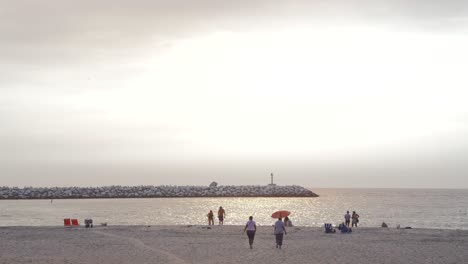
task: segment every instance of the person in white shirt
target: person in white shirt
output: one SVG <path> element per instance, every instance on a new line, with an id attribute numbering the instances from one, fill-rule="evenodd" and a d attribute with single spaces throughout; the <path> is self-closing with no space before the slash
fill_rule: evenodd
<path id="1" fill-rule="evenodd" d="M 253 247 L 254 238 L 256 230 L 256 224 L 254 220 L 253 222 L 253 217 L 251 216 L 250 215 L 249 220 L 246 224 L 245 229 L 244 227 L 244 232 L 247 232 L 247 234 L 249 241 L 250 249 L 254 248 Z"/>
<path id="2" fill-rule="evenodd" d="M 282 218 L 279 218 L 275 223 L 274 228 L 274 232 L 276 239 L 276 248 L 277 248 L 281 249 L 282 245 L 283 238 L 283 234 L 287 234 L 285 226 L 283 222 L 282 223 Z"/>
<path id="3" fill-rule="evenodd" d="M 348 210 L 344 216 L 345 219 L 345 223 L 348 228 L 350 224 L 350 222 L 351 215 L 350 215 Z"/>

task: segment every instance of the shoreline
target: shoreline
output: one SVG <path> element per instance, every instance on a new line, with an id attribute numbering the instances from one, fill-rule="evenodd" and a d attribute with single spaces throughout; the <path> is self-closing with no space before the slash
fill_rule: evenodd
<path id="1" fill-rule="evenodd" d="M 157 228 L 155 229 L 164 228 L 174 229 L 183 228 L 198 228 L 205 229 L 209 228 L 214 230 L 218 228 L 222 229 L 223 228 L 227 229 L 238 228 L 239 230 L 245 227 L 242 225 L 217 225 L 219 224 L 211 225 L 200 225 L 196 224 L 190 225 L 183 224 L 177 225 L 159 225 L 155 224 L 151 225 L 116 225 L 108 224 L 107 226 L 103 226 L 99 223 L 95 223 L 93 228 L 86 228 L 81 222 L 79 226 L 70 227 L 66 227 L 62 225 L 52 225 L 34 226 L 32 225 L 28 226 L 24 225 L 12 226 L 0 226 L 0 230 L 3 229 L 87 229 L 91 230 L 96 229 L 110 229 L 114 228 L 119 229 L 126 228 L 130 229 L 143 228 Z M 412 227 L 408 229 L 402 228 L 391 227 L 387 228 L 377 227 L 357 227 L 356 230 L 366 231 L 387 230 L 407 231 L 411 230 L 422 231 L 454 231 L 467 232 L 468 236 L 468 229 L 461 229 L 439 228 L 424 228 Z M 323 231 L 325 227 L 311 226 L 293 226 L 288 228 L 312 231 Z M 269 225 L 257 225 L 257 227 L 262 229 L 269 228 L 273 228 L 273 224 Z M 337 235 L 340 230 L 336 229 Z M 352 229 L 355 230 L 354 226 Z"/>
<path id="2" fill-rule="evenodd" d="M 406 229 L 367 227 L 357 227 L 349 234 L 325 234 L 322 227 L 291 227 L 287 229 L 288 234 L 284 236 L 283 248 L 279 250 L 275 248 L 272 226 L 259 226 L 255 238 L 253 249 L 249 249 L 247 237 L 243 231 L 243 226 L 212 226 L 209 230 L 206 225 L 179 225 L 145 226 L 141 225 L 121 226 L 96 226 L 92 228 L 68 228 L 56 226 L 38 227 L 0 227 L 0 263 L 102 263 L 106 264 L 117 263 L 178 263 L 260 263 L 271 264 L 288 262 L 293 263 L 360 263 L 364 264 L 379 263 L 436 263 L 440 264 L 463 263 L 468 257 L 468 252 L 464 249 L 468 248 L 468 230 L 422 229 Z"/>

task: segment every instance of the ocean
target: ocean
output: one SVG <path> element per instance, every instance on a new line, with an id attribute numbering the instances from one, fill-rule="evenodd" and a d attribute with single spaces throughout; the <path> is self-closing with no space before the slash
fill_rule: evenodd
<path id="1" fill-rule="evenodd" d="M 363 227 L 378 227 L 385 221 L 391 228 L 399 224 L 403 227 L 443 229 L 461 229 L 468 230 L 468 190 L 416 189 L 320 189 L 312 188 L 310 189 L 321 196 L 317 198 L 148 198 L 126 199 L 87 199 L 65 200 L 0 200 L 0 226 L 56 226 L 63 225 L 63 218 L 78 218 L 81 224 L 85 218 L 92 218 L 95 225 L 106 222 L 110 225 L 207 225 L 207 214 L 211 209 L 216 214 L 220 205 L 226 210 L 225 225 L 244 225 L 249 216 L 253 216 L 258 225 L 270 226 L 276 221 L 269 216 L 276 210 L 287 210 L 291 212 L 291 219 L 294 225 L 303 226 L 321 226 L 325 223 L 340 224 L 347 210 L 357 212 L 360 216 L 359 225 Z"/>

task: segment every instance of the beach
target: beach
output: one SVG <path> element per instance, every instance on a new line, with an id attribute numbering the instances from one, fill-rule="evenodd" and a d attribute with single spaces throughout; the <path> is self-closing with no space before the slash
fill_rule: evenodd
<path id="1" fill-rule="evenodd" d="M 257 231 L 253 249 L 249 249 L 247 237 L 243 231 L 243 226 L 214 226 L 201 226 L 97 226 L 93 228 L 75 227 L 71 228 L 59 227 L 0 227 L 0 263 L 130 263 L 287 263 L 442 263 L 465 263 L 468 258 L 468 231 L 464 230 L 369 228 L 355 228 L 351 234 L 325 234 L 322 228 L 312 227 L 289 227 L 282 249 L 276 249 L 271 226 L 260 226 Z"/>

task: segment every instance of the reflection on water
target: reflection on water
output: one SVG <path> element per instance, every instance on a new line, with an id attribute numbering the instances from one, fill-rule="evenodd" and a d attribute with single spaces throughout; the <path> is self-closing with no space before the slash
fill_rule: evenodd
<path id="1" fill-rule="evenodd" d="M 78 218 L 81 222 L 86 218 L 93 218 L 95 223 L 106 222 L 113 225 L 203 225 L 207 223 L 206 215 L 210 209 L 216 212 L 220 205 L 226 209 L 226 215 L 225 224 L 242 225 L 247 221 L 248 216 L 252 215 L 259 225 L 271 225 L 275 221 L 270 216 L 273 211 L 284 209 L 292 212 L 291 219 L 295 225 L 308 226 L 321 226 L 325 222 L 331 222 L 337 224 L 341 221 L 346 210 L 355 210 L 361 215 L 360 222 L 362 226 L 375 227 L 380 225 L 384 220 L 390 227 L 398 225 L 422 228 L 435 228 L 468 229 L 467 213 L 468 195 L 468 190 L 443 190 L 371 189 L 312 189 L 321 196 L 317 198 L 167 198 L 56 200 L 52 203 L 48 200 L 7 200 L 0 201 L 0 226 L 26 226 L 61 225 L 64 217 Z"/>

